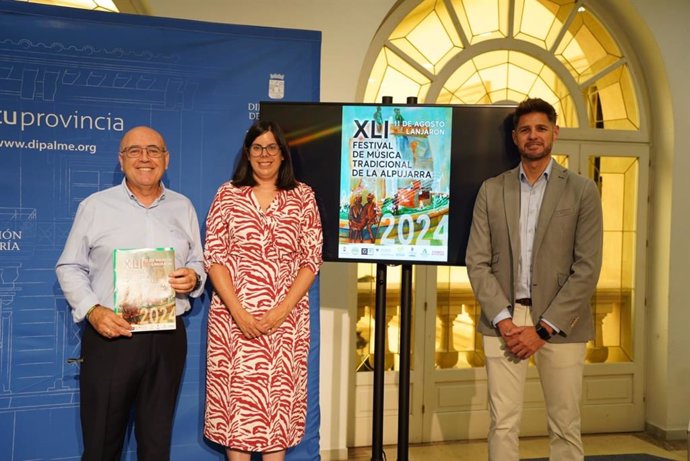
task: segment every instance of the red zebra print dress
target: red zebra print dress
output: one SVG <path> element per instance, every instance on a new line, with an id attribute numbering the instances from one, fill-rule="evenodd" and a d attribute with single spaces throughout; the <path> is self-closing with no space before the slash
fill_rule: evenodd
<path id="1" fill-rule="evenodd" d="M 303 438 L 306 418 L 307 357 L 309 348 L 309 308 L 307 295 L 302 298 L 276 332 L 253 339 L 245 338 L 219 297 L 214 292 L 209 313 L 208 329 L 206 401 L 204 434 L 210 440 L 235 450 L 268 452 L 295 446 Z M 237 296 L 245 309 L 258 315 L 273 307 L 285 296 L 300 268 L 306 267 L 316 274 L 321 263 L 322 234 L 319 216 L 312 189 L 301 183 L 294 190 L 278 192 L 266 211 L 262 211 L 250 187 L 236 187 L 227 182 L 219 188 L 208 215 L 205 248 L 206 269 L 213 263 L 228 267 Z"/>

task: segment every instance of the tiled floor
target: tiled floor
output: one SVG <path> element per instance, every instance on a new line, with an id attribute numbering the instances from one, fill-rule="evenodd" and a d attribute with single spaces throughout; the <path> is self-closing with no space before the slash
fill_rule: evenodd
<path id="1" fill-rule="evenodd" d="M 644 433 L 635 434 L 583 435 L 586 455 L 620 454 L 633 453 L 644 453 L 679 461 L 689 461 L 687 447 L 687 440 L 668 442 L 654 440 Z M 463 441 L 416 445 L 410 445 L 408 455 L 409 461 L 483 461 L 487 459 L 487 449 L 485 441 Z M 541 437 L 521 439 L 520 448 L 521 458 L 526 459 L 544 457 L 548 457 L 548 439 Z M 371 447 L 362 447 L 349 449 L 348 461 L 370 461 L 372 456 Z M 386 460 L 393 461 L 398 459 L 397 446 L 385 446 L 384 451 Z"/>

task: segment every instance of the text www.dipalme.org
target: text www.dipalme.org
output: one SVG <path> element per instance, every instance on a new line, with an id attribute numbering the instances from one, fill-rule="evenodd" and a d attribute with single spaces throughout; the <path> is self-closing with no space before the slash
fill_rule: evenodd
<path id="1" fill-rule="evenodd" d="M 62 142 L 54 140 L 52 141 L 44 141 L 35 139 L 30 141 L 20 140 L 4 140 L 0 139 L 0 153 L 5 149 L 24 149 L 40 151 L 56 151 L 79 152 L 86 152 L 90 154 L 95 154 L 97 150 L 97 146 L 92 144 L 70 143 Z"/>

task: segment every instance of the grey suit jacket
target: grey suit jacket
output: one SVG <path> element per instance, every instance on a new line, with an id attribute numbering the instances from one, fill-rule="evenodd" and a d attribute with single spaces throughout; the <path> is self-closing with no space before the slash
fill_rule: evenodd
<path id="1" fill-rule="evenodd" d="M 544 194 L 535 233 L 532 257 L 532 320 L 536 323 L 543 316 L 562 332 L 550 342 L 587 342 L 594 334 L 590 301 L 596 286 L 601 268 L 603 231 L 601 203 L 597 187 L 594 182 L 554 163 Z M 519 166 L 483 182 L 474 205 L 473 219 L 466 256 L 466 263 L 471 284 L 482 311 L 478 329 L 482 334 L 495 336 L 499 333 L 490 322 L 504 309 L 513 305 L 515 280 L 517 275 L 520 250 L 519 223 L 520 193 Z"/>

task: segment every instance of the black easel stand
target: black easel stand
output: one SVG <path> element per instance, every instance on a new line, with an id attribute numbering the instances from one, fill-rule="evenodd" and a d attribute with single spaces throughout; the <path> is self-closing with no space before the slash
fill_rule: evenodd
<path id="1" fill-rule="evenodd" d="M 400 317 L 400 342 L 398 432 L 398 461 L 407 461 L 409 448 L 409 404 L 411 333 L 412 285 L 412 265 L 405 263 L 402 267 Z M 377 267 L 375 321 L 374 381 L 372 443 L 372 454 L 371 461 L 383 461 L 383 415 L 384 411 L 383 404 L 385 366 L 386 307 L 386 265 L 379 263 Z M 383 104 L 392 104 L 392 97 L 385 96 L 381 99 Z M 417 97 L 407 97 L 407 104 L 417 104 Z"/>
<path id="2" fill-rule="evenodd" d="M 400 315 L 400 345 L 399 384 L 398 425 L 398 461 L 407 461 L 409 448 L 409 420 L 410 394 L 409 396 L 410 382 L 411 334 L 412 286 L 412 264 L 402 264 L 401 294 Z M 417 104 L 417 98 L 415 97 L 407 97 L 407 104 Z"/>
<path id="3" fill-rule="evenodd" d="M 383 461 L 383 417 L 385 361 L 386 314 L 386 293 L 387 269 L 384 264 L 377 264 L 376 288 L 375 323 L 374 364 L 374 384 L 373 407 L 372 448 L 372 461 Z"/>
<path id="4" fill-rule="evenodd" d="M 398 428 L 398 461 L 407 461 L 409 448 L 409 407 L 411 332 L 412 280 L 412 264 L 402 264 L 400 312 L 400 342 Z M 374 370 L 373 420 L 372 437 L 372 461 L 383 461 L 383 413 L 385 343 L 386 327 L 386 288 L 387 274 L 385 265 L 380 263 L 377 266 L 376 289 L 375 333 Z"/>
<path id="5" fill-rule="evenodd" d="M 400 353 L 399 376 L 398 431 L 398 461 L 408 461 L 409 437 L 409 403 L 410 373 L 411 333 L 411 308 L 412 304 L 411 300 L 412 286 L 412 265 L 405 263 L 402 267 L 401 294 L 400 317 Z"/>
<path id="6" fill-rule="evenodd" d="M 375 321 L 374 366 L 374 380 L 372 434 L 372 454 L 371 461 L 384 461 L 383 444 L 384 383 L 385 369 L 386 308 L 386 293 L 387 269 L 384 264 L 377 264 L 376 288 Z M 389 96 L 382 96 L 382 104 L 392 104 L 393 98 Z"/>

